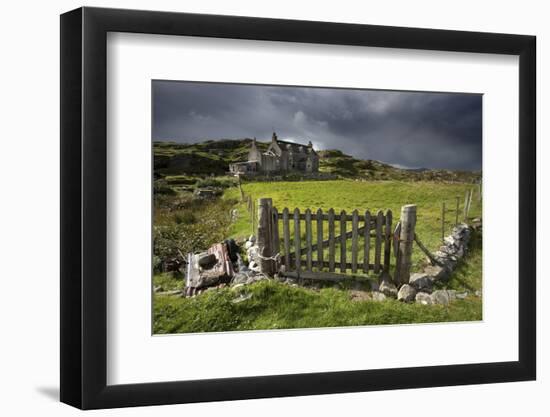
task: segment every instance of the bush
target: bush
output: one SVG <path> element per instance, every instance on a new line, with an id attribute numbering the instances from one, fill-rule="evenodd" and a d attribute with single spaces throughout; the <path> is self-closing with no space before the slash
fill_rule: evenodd
<path id="1" fill-rule="evenodd" d="M 155 195 L 173 195 L 177 194 L 175 190 L 171 187 L 163 180 L 158 180 L 154 182 L 153 191 Z"/>
<path id="2" fill-rule="evenodd" d="M 236 181 L 232 178 L 226 177 L 208 177 L 210 178 L 200 179 L 196 182 L 196 187 L 201 188 L 211 187 L 220 188 L 228 188 L 236 185 Z"/>

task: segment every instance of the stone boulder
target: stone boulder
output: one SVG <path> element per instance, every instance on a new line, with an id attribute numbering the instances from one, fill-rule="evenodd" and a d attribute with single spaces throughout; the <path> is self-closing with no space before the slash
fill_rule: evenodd
<path id="1" fill-rule="evenodd" d="M 234 275 L 231 281 L 231 285 L 246 284 L 248 280 L 249 276 L 245 273 L 238 273 Z"/>
<path id="2" fill-rule="evenodd" d="M 432 298 L 430 294 L 423 292 L 418 292 L 415 297 L 415 301 L 420 304 L 427 305 L 433 304 Z"/>
<path id="3" fill-rule="evenodd" d="M 350 293 L 350 297 L 351 301 L 353 301 L 357 302 L 371 300 L 371 297 L 367 292 L 359 290 L 351 290 Z"/>
<path id="4" fill-rule="evenodd" d="M 448 291 L 446 290 L 435 290 L 431 295 L 432 302 L 435 304 L 447 305 L 451 302 L 451 297 Z"/>
<path id="5" fill-rule="evenodd" d="M 430 265 L 424 268 L 424 273 L 432 277 L 434 281 L 443 281 L 447 280 L 449 275 L 449 271 L 445 268 L 441 266 L 437 265 Z"/>
<path id="6" fill-rule="evenodd" d="M 433 284 L 433 278 L 429 275 L 425 273 L 415 273 L 410 276 L 409 280 L 409 284 L 417 290 L 420 291 L 431 292 Z"/>
<path id="7" fill-rule="evenodd" d="M 416 293 L 417 293 L 414 287 L 410 285 L 406 284 L 404 284 L 399 290 L 397 297 L 398 302 L 399 301 L 406 302 L 411 302 L 415 300 Z"/>
<path id="8" fill-rule="evenodd" d="M 391 282 L 387 280 L 385 280 L 380 283 L 379 288 L 379 292 L 383 293 L 385 296 L 389 297 L 396 298 L 398 293 L 397 287 Z"/>
<path id="9" fill-rule="evenodd" d="M 382 293 L 378 291 L 374 291 L 373 293 L 372 291 L 372 300 L 375 301 L 384 301 L 386 300 L 386 296 Z"/>

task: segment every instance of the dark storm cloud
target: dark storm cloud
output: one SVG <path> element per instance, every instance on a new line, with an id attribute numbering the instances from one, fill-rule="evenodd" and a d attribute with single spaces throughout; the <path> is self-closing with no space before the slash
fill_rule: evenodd
<path id="1" fill-rule="evenodd" d="M 266 142 L 274 129 L 281 139 L 305 143 L 310 139 L 316 149 L 339 149 L 357 158 L 378 160 L 400 166 L 476 170 L 481 169 L 482 127 L 482 95 L 460 94 L 290 87 L 162 81 L 153 81 L 153 139 L 183 142 L 195 142 L 211 139 L 255 137 Z"/>

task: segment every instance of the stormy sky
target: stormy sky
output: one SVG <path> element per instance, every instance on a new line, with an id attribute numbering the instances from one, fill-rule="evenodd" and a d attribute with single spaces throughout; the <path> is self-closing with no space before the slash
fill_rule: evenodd
<path id="1" fill-rule="evenodd" d="M 269 141 L 274 129 L 280 139 L 302 143 L 312 142 L 315 149 L 338 149 L 357 158 L 378 160 L 401 167 L 464 170 L 480 170 L 482 161 L 482 95 L 468 94 L 323 88 L 204 83 L 154 80 L 153 85 L 153 140 L 167 140 L 190 143 L 213 139 L 232 139 L 257 137 L 258 141 Z"/>

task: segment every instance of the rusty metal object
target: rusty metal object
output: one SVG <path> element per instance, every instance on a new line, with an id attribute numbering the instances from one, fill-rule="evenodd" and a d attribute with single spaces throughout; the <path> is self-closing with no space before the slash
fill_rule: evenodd
<path id="1" fill-rule="evenodd" d="M 230 242 L 224 242 L 212 245 L 206 252 L 196 254 L 190 253 L 187 256 L 187 268 L 184 296 L 192 296 L 201 293 L 205 288 L 230 282 L 236 271 L 232 259 L 232 246 Z"/>

